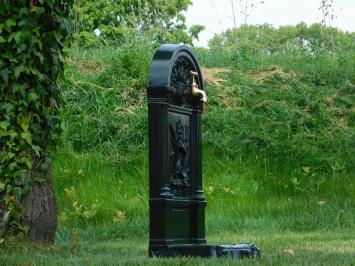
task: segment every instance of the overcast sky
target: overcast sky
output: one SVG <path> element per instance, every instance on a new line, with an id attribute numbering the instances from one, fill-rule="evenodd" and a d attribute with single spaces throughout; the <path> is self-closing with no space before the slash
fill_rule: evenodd
<path id="1" fill-rule="evenodd" d="M 248 20 L 248 24 L 259 24 L 268 23 L 275 26 L 286 25 L 295 25 L 303 21 L 309 24 L 315 23 L 321 21 L 321 11 L 319 10 L 320 0 L 264 0 L 265 3 L 259 6 L 250 16 Z M 193 4 L 189 9 L 187 13 L 187 25 L 190 26 L 196 24 L 204 25 L 206 28 L 200 35 L 200 40 L 194 45 L 207 47 L 207 43 L 208 39 L 212 38 L 215 33 L 219 33 L 229 28 L 233 27 L 231 0 L 192 0 Z M 351 31 L 355 32 L 355 0 L 334 0 L 334 12 L 337 17 L 332 21 L 332 25 L 346 31 Z M 237 24 L 240 25 L 241 21 L 240 15 L 237 19 Z M 236 4 L 234 8 L 239 8 Z M 237 15 L 238 10 L 235 11 Z M 254 2 L 260 2 L 260 0 Z"/>

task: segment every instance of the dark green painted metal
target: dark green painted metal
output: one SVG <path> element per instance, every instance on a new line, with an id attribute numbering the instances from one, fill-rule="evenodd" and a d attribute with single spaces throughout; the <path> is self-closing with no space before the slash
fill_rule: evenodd
<path id="1" fill-rule="evenodd" d="M 191 93 L 193 84 L 200 90 L 204 91 L 204 86 L 201 71 L 194 55 L 189 47 L 182 45 L 163 45 L 156 51 L 151 65 L 149 85 L 147 89 L 148 99 L 149 147 L 149 177 L 150 233 L 149 252 L 150 256 L 159 256 L 168 257 L 181 255 L 186 256 L 214 257 L 223 256 L 238 258 L 253 256 L 259 256 L 259 250 L 252 244 L 233 245 L 207 245 L 205 237 L 205 210 L 206 202 L 202 188 L 201 123 L 201 116 L 203 105 L 201 98 Z M 190 71 L 198 73 L 195 83 Z"/>

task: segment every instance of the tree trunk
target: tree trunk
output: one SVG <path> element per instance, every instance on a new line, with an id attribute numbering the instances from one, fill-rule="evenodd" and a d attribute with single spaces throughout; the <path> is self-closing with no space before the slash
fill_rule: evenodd
<path id="1" fill-rule="evenodd" d="M 5 234 L 8 228 L 10 221 L 10 213 L 3 205 L 1 201 L 0 202 L 0 238 L 2 238 Z"/>
<path id="2" fill-rule="evenodd" d="M 38 241 L 53 244 L 55 239 L 55 235 L 57 227 L 58 221 L 58 211 L 55 196 L 53 191 L 50 185 L 45 182 L 40 182 L 42 183 L 32 181 L 30 187 L 29 191 L 22 201 L 23 215 L 23 223 L 30 227 L 28 234 L 29 239 L 33 241 Z"/>

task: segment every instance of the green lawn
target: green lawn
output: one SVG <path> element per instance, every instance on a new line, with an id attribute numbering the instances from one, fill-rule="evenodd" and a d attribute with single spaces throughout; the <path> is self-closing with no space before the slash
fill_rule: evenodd
<path id="1" fill-rule="evenodd" d="M 231 243 L 242 241 L 257 243 L 262 252 L 261 260 L 250 260 L 236 261 L 229 259 L 174 258 L 174 259 L 149 258 L 147 254 L 148 244 L 147 233 L 141 236 L 133 235 L 115 239 L 115 235 L 108 235 L 105 240 L 97 240 L 93 237 L 88 236 L 88 232 L 82 229 L 70 235 L 68 231 L 61 227 L 58 233 L 61 237 L 56 246 L 52 247 L 29 246 L 25 245 L 13 250 L 1 250 L 0 259 L 5 265 L 120 265 L 233 265 L 240 264 L 247 265 L 251 264 L 266 265 L 355 265 L 355 253 L 354 230 L 301 232 L 283 231 L 276 231 L 266 232 L 267 228 L 254 230 L 249 233 L 238 234 L 225 232 L 221 234 L 207 235 L 210 243 Z"/>

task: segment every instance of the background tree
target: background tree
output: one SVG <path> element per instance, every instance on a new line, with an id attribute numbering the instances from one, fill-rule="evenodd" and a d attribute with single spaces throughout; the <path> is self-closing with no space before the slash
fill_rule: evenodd
<path id="1" fill-rule="evenodd" d="M 316 51 L 329 53 L 334 52 L 334 49 L 344 52 L 351 51 L 355 45 L 353 43 L 354 33 L 343 32 L 338 29 L 330 27 L 325 27 L 324 25 L 317 23 L 309 26 L 303 22 L 295 26 L 282 26 L 277 29 L 268 24 L 258 25 L 244 25 L 236 29 L 230 29 L 213 37 L 209 42 L 210 48 L 232 50 L 242 46 L 246 46 L 258 53 L 264 53 L 265 55 L 277 53 L 282 53 L 293 50 L 294 51 L 312 52 Z"/>
<path id="2" fill-rule="evenodd" d="M 192 39 L 197 37 L 197 33 L 205 28 L 201 26 L 192 28 L 189 33 L 185 24 L 185 17 L 183 14 L 191 3 L 191 0 L 126 0 L 121 1 L 109 0 L 103 0 L 91 1 L 75 0 L 74 9 L 75 14 L 73 23 L 75 31 L 76 38 L 81 46 L 95 46 L 101 43 L 110 44 L 118 44 L 128 42 L 133 39 L 145 37 L 149 36 L 148 40 L 157 46 L 162 43 L 167 42 L 183 43 L 192 44 Z"/>
<path id="3" fill-rule="evenodd" d="M 27 232 L 30 239 L 50 242 L 54 241 L 57 224 L 57 210 L 55 198 L 51 185 L 51 154 L 57 143 L 61 125 L 58 113 L 58 105 L 62 102 L 56 80 L 63 71 L 63 49 L 70 33 L 70 22 L 69 17 L 71 1 L 37 0 L 21 0 L 15 1 L 3 0 L 0 11 L 0 148 L 0 209 L 1 235 Z"/>

